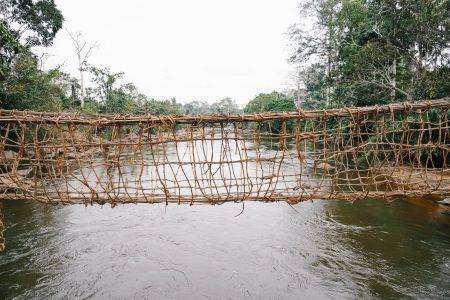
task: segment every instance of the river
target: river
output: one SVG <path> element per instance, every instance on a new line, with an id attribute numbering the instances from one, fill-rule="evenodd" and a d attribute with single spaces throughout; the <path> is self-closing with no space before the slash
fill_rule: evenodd
<path id="1" fill-rule="evenodd" d="M 296 298 L 300 297 L 317 298 L 403 297 L 446 298 L 450 289 L 450 231 L 447 217 L 435 215 L 430 208 L 399 201 L 389 204 L 380 201 L 364 200 L 352 204 L 341 201 L 319 201 L 302 203 L 291 207 L 282 203 L 247 203 L 243 213 L 236 217 L 243 207 L 238 204 L 226 204 L 218 206 L 198 205 L 124 205 L 112 209 L 108 207 L 61 206 L 53 207 L 30 203 L 7 202 L 5 209 L 8 226 L 6 231 L 7 251 L 0 255 L 0 298 L 98 298 L 174 298 L 197 299 L 202 298 L 227 299 Z"/>

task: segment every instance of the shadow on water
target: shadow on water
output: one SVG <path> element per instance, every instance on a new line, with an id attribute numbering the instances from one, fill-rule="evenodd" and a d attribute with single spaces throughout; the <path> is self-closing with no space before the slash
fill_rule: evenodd
<path id="1" fill-rule="evenodd" d="M 448 294 L 450 278 L 450 238 L 448 217 L 435 217 L 426 208 L 401 201 L 389 204 L 370 200 L 363 200 L 353 204 L 340 201 L 319 201 L 303 203 L 295 206 L 296 211 L 284 203 L 247 203 L 243 214 L 235 218 L 243 206 L 236 204 L 225 204 L 220 206 L 134 205 L 120 206 L 115 208 L 74 206 L 58 207 L 43 206 L 33 203 L 6 203 L 7 232 L 7 251 L 0 256 L 0 298 L 56 297 L 99 298 L 149 297 L 158 298 L 288 298 L 309 297 L 313 298 L 334 297 L 406 297 L 445 298 Z"/>

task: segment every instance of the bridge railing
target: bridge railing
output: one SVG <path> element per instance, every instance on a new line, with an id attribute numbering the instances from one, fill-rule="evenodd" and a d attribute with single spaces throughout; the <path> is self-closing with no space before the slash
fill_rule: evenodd
<path id="1" fill-rule="evenodd" d="M 413 197 L 435 196 L 444 197 L 449 196 L 450 174 L 448 167 L 449 129 L 449 99 L 358 108 L 244 115 L 166 116 L 125 116 L 40 113 L 27 111 L 0 111 L 0 200 L 32 200 L 48 203 L 109 203 L 113 206 L 118 203 L 220 203 L 232 201 L 286 201 L 290 203 L 316 199 L 346 199 L 353 200 L 365 197 L 391 199 L 402 196 Z"/>

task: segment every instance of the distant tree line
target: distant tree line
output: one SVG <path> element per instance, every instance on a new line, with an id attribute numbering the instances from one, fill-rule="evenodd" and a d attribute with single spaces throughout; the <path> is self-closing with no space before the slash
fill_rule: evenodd
<path id="1" fill-rule="evenodd" d="M 34 54 L 33 48 L 37 46 L 47 47 L 52 45 L 53 40 L 62 27 L 64 19 L 62 13 L 56 6 L 54 0 L 0 0 L 0 108 L 7 109 L 50 111 L 72 110 L 93 113 L 168 114 L 227 114 L 241 112 L 235 101 L 229 98 L 225 98 L 211 104 L 205 102 L 195 101 L 184 104 L 177 102 L 175 98 L 164 100 L 156 100 L 141 93 L 133 83 L 122 83 L 124 74 L 120 72 L 113 72 L 107 67 L 101 67 L 90 65 L 88 59 L 93 47 L 83 41 L 80 33 L 74 34 L 68 32 L 73 42 L 75 52 L 78 62 L 79 78 L 74 77 L 56 68 L 44 71 L 41 65 L 41 58 Z M 90 80 L 89 84 L 85 84 L 85 73 L 88 73 Z"/>
<path id="2" fill-rule="evenodd" d="M 230 98 L 224 98 L 212 104 L 205 102 L 194 101 L 183 104 L 178 102 L 175 98 L 164 100 L 157 100 L 140 93 L 136 86 L 132 83 L 120 84 L 120 80 L 124 74 L 111 72 L 109 68 L 100 68 L 89 65 L 88 70 L 92 78 L 92 82 L 91 87 L 86 88 L 85 94 L 83 111 L 94 113 L 107 113 L 112 114 L 116 113 L 145 114 L 163 115 L 166 114 L 230 114 L 240 112 L 239 108 L 235 101 Z M 78 101 L 79 96 L 71 96 L 72 102 L 68 107 L 81 107 L 81 101 Z M 76 90 L 81 91 L 77 85 Z"/>

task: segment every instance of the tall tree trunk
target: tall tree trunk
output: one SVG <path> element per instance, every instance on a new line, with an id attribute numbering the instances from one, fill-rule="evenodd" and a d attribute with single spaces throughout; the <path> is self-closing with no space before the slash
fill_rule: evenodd
<path id="1" fill-rule="evenodd" d="M 80 74 L 80 104 L 81 108 L 84 108 L 85 90 L 84 87 L 84 73 L 81 65 L 79 70 Z"/>
<path id="2" fill-rule="evenodd" d="M 391 98 L 394 102 L 395 100 L 397 84 L 396 80 L 397 70 L 396 63 L 396 59 L 394 58 L 392 66 L 392 78 L 391 83 L 392 87 L 391 94 Z"/>
<path id="3" fill-rule="evenodd" d="M 85 96 L 84 83 L 84 77 L 83 66 L 83 62 L 80 51 L 79 50 L 77 54 L 78 60 L 78 67 L 80 75 L 80 104 L 81 108 L 84 108 L 84 100 Z"/>

